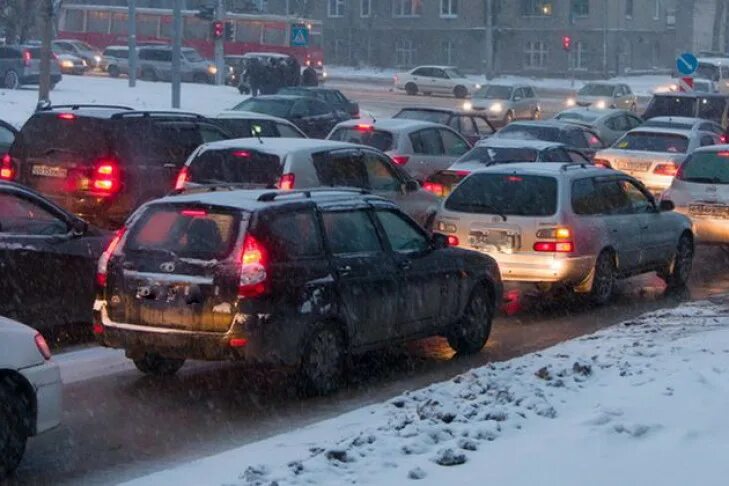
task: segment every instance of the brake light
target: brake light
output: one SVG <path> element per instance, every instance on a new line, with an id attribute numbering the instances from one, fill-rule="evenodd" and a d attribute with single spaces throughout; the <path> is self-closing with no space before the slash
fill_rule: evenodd
<path id="1" fill-rule="evenodd" d="M 519 176 L 515 176 L 511 175 L 513 176 L 507 176 L 506 179 L 509 182 L 514 183 L 523 182 L 523 178 Z"/>
<path id="2" fill-rule="evenodd" d="M 9 181 L 15 179 L 15 170 L 13 165 L 12 160 L 9 154 L 5 154 L 2 158 L 0 165 L 0 180 L 4 180 Z"/>
<path id="3" fill-rule="evenodd" d="M 71 113 L 59 113 L 57 116 L 58 119 L 65 120 L 75 120 L 77 116 Z"/>
<path id="4" fill-rule="evenodd" d="M 241 270 L 239 282 L 238 293 L 239 298 L 248 298 L 260 296 L 267 291 L 267 270 L 268 254 L 264 246 L 260 243 L 251 235 L 246 235 L 243 245 L 243 250 L 241 258 Z"/>
<path id="5" fill-rule="evenodd" d="M 466 170 L 457 170 L 456 173 L 457 176 L 461 177 L 465 177 L 469 175 L 470 173 L 470 171 Z"/>
<path id="6" fill-rule="evenodd" d="M 533 247 L 535 252 L 565 253 L 570 253 L 574 252 L 574 243 L 570 241 L 565 242 L 536 242 Z"/>
<path id="7" fill-rule="evenodd" d="M 295 183 L 295 174 L 291 173 L 286 173 L 288 174 L 283 174 L 280 178 L 278 186 L 282 190 L 293 190 Z"/>
<path id="8" fill-rule="evenodd" d="M 454 235 L 448 235 L 448 245 L 451 247 L 455 247 L 459 246 L 460 242 L 458 237 Z"/>
<path id="9" fill-rule="evenodd" d="M 229 341 L 229 346 L 233 348 L 238 348 L 246 346 L 248 342 L 248 340 L 244 338 L 231 338 Z"/>
<path id="10" fill-rule="evenodd" d="M 678 170 L 677 166 L 674 164 L 658 164 L 655 168 L 653 172 L 658 175 L 670 176 L 672 177 L 676 175 Z"/>
<path id="11" fill-rule="evenodd" d="M 121 184 L 118 164 L 112 160 L 103 159 L 98 161 L 94 169 L 91 184 L 92 190 L 104 196 L 111 195 L 119 191 Z"/>
<path id="12" fill-rule="evenodd" d="M 409 156 L 403 155 L 394 155 L 390 158 L 398 165 L 403 166 L 407 164 L 409 160 Z"/>
<path id="13" fill-rule="evenodd" d="M 31 52 L 27 50 L 26 50 L 24 51 L 23 52 L 23 57 L 24 65 L 26 66 L 30 66 L 32 57 Z"/>
<path id="14" fill-rule="evenodd" d="M 250 152 L 242 150 L 240 150 L 232 152 L 232 155 L 237 158 L 248 158 L 251 156 Z"/>
<path id="15" fill-rule="evenodd" d="M 43 336 L 39 332 L 35 336 L 35 343 L 38 350 L 45 360 L 49 360 L 51 357 L 51 352 L 49 347 L 46 341 Z"/>
<path id="16" fill-rule="evenodd" d="M 606 168 L 611 168 L 611 165 L 609 161 L 604 159 L 594 159 L 593 162 L 595 166 Z"/>
<path id="17" fill-rule="evenodd" d="M 187 166 L 184 166 L 179 173 L 176 180 L 175 185 L 175 190 L 183 190 L 186 184 L 189 179 L 189 171 Z"/>
<path id="18" fill-rule="evenodd" d="M 729 157 L 729 151 L 721 151 L 717 153 L 717 156 L 722 157 Z"/>
<path id="19" fill-rule="evenodd" d="M 99 286 L 103 288 L 106 287 L 108 266 L 109 261 L 112 255 L 114 255 L 120 242 L 126 233 L 126 227 L 123 227 L 118 230 L 106 249 L 102 254 L 98 261 L 97 268 L 96 281 Z"/>
<path id="20" fill-rule="evenodd" d="M 423 189 L 432 193 L 439 197 L 443 197 L 445 193 L 445 186 L 439 183 L 431 182 L 426 181 L 423 185 Z"/>
<path id="21" fill-rule="evenodd" d="M 205 210 L 201 210 L 187 209 L 188 210 L 183 210 L 181 211 L 181 215 L 194 218 L 205 217 L 207 216 L 207 212 Z"/>
<path id="22" fill-rule="evenodd" d="M 373 130 L 373 126 L 372 125 L 364 124 L 357 124 L 355 128 L 359 131 L 371 131 Z"/>

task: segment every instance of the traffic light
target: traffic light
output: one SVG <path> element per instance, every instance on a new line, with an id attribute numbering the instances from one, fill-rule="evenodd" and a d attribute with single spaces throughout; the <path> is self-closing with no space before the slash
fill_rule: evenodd
<path id="1" fill-rule="evenodd" d="M 203 6 L 196 12 L 195 17 L 205 20 L 212 21 L 214 18 L 215 9 L 211 6 Z"/>
<path id="2" fill-rule="evenodd" d="M 225 22 L 224 27 L 224 37 L 226 41 L 233 41 L 233 23 L 231 22 Z"/>
<path id="3" fill-rule="evenodd" d="M 223 38 L 225 33 L 225 27 L 224 22 L 220 21 L 215 21 L 211 23 L 212 27 L 212 33 L 213 39 L 218 40 Z"/>
<path id="4" fill-rule="evenodd" d="M 565 51 L 569 51 L 571 50 L 572 42 L 572 37 L 567 35 L 562 37 L 562 46 Z"/>

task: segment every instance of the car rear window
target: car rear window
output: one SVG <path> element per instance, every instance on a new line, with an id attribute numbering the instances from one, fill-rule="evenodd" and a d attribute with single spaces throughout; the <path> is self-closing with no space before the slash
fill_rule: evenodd
<path id="1" fill-rule="evenodd" d="M 456 163 L 472 163 L 474 162 L 488 164 L 516 162 L 532 162 L 537 161 L 538 151 L 530 148 L 508 147 L 475 147 L 461 157 Z"/>
<path id="2" fill-rule="evenodd" d="M 662 116 L 672 116 L 695 117 L 697 114 L 696 106 L 697 98 L 681 96 L 654 96 L 647 107 L 644 118 L 650 118 Z"/>
<path id="3" fill-rule="evenodd" d="M 448 113 L 430 110 L 404 109 L 397 113 L 394 118 L 424 121 L 447 125 L 451 115 Z"/>
<path id="4" fill-rule="evenodd" d="M 277 156 L 246 149 L 226 149 L 222 150 L 205 150 L 194 158 L 189 167 L 190 182 L 205 184 L 227 183 L 261 185 L 267 187 L 274 187 L 282 174 L 282 167 Z"/>
<path id="5" fill-rule="evenodd" d="M 498 138 L 503 138 L 525 140 L 538 140 L 554 142 L 560 142 L 560 128 L 541 125 L 525 125 L 512 123 L 501 130 L 497 134 Z"/>
<path id="6" fill-rule="evenodd" d="M 256 136 L 278 138 L 278 137 L 297 138 L 302 138 L 302 135 L 289 127 L 271 120 L 259 119 L 244 119 L 222 118 L 215 120 L 215 123 L 220 126 L 235 138 L 250 138 Z"/>
<path id="7" fill-rule="evenodd" d="M 117 124 L 114 133 L 119 146 L 119 150 L 122 155 L 122 160 L 134 160 L 142 164 L 164 164 L 169 163 L 181 166 L 198 146 L 205 142 L 199 125 L 188 121 L 168 120 L 154 120 L 134 118 L 122 120 Z"/>
<path id="8" fill-rule="evenodd" d="M 235 106 L 234 110 L 243 111 L 249 111 L 258 113 L 262 113 L 281 118 L 286 118 L 289 114 L 294 101 L 286 99 L 266 99 L 262 100 L 258 98 L 250 98 Z"/>
<path id="9" fill-rule="evenodd" d="M 557 207 L 557 181 L 554 177 L 544 176 L 505 174 L 490 174 L 473 174 L 460 183 L 445 203 L 446 209 L 454 211 L 483 214 L 493 214 L 509 216 L 550 216 L 556 213 Z"/>
<path id="10" fill-rule="evenodd" d="M 203 209 L 196 207 L 182 207 L 162 205 L 148 208 L 138 223 L 131 228 L 125 247 L 126 252 L 168 253 L 173 257 L 206 260 L 221 259 L 230 254 L 235 243 L 238 225 L 238 217 L 233 213 L 219 210 Z"/>
<path id="11" fill-rule="evenodd" d="M 393 149 L 394 143 L 394 138 L 392 133 L 383 130 L 373 129 L 369 127 L 365 128 L 361 127 L 341 127 L 334 132 L 330 138 L 332 140 L 347 142 L 365 145 L 376 148 L 384 152 Z"/>
<path id="12" fill-rule="evenodd" d="M 676 153 L 687 153 L 689 142 L 688 137 L 677 134 L 663 133 L 639 132 L 629 132 L 614 145 L 615 148 L 625 150 Z"/>
<path id="13" fill-rule="evenodd" d="M 70 114 L 64 118 L 60 117 L 61 113 L 50 113 L 32 117 L 22 128 L 13 151 L 19 151 L 18 155 L 29 157 L 40 157 L 56 152 L 64 152 L 91 157 L 108 154 L 110 146 L 109 142 L 110 138 L 107 124 L 101 119 L 86 117 L 80 117 Z"/>
<path id="14" fill-rule="evenodd" d="M 697 152 L 691 155 L 683 164 L 678 174 L 678 178 L 683 181 L 690 182 L 710 184 L 729 184 L 729 151 L 721 151 L 719 152 Z"/>
<path id="15" fill-rule="evenodd" d="M 599 115 L 597 113 L 585 112 L 571 112 L 563 112 L 558 114 L 554 119 L 562 120 L 575 121 L 580 122 L 591 123 L 598 119 Z"/>

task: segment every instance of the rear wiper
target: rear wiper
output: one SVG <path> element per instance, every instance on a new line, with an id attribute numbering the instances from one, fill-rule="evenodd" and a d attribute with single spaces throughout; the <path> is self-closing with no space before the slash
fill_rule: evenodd
<path id="1" fill-rule="evenodd" d="M 166 255 L 176 260 L 179 258 L 176 253 L 170 250 L 162 248 L 156 247 L 138 246 L 130 249 L 133 251 L 145 252 L 154 253 L 158 253 Z"/>
<path id="2" fill-rule="evenodd" d="M 507 216 L 502 212 L 495 207 L 491 205 L 485 204 L 475 204 L 471 203 L 469 204 L 465 204 L 466 207 L 470 207 L 476 209 L 483 209 L 499 216 L 502 218 L 503 222 L 507 222 Z"/>

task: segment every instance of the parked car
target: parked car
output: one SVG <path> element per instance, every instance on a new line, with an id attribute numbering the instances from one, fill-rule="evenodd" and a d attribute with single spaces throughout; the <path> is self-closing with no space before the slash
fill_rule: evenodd
<path id="1" fill-rule="evenodd" d="M 699 118 L 712 121 L 719 124 L 726 130 L 729 126 L 729 96 L 717 94 L 693 93 L 671 93 L 669 94 L 657 94 L 653 96 L 642 117 L 646 120 L 657 117 L 684 117 Z"/>
<path id="2" fill-rule="evenodd" d="M 244 111 L 260 113 L 285 119 L 294 124 L 310 138 L 325 138 L 334 126 L 341 121 L 349 118 L 336 110 L 329 104 L 312 97 L 273 95 L 264 95 L 249 98 L 234 107 L 233 111 Z"/>
<path id="3" fill-rule="evenodd" d="M 528 85 L 519 85 L 489 84 L 481 88 L 474 93 L 471 100 L 464 102 L 464 110 L 485 111 L 494 123 L 504 126 L 518 119 L 526 119 L 535 120 L 541 117 L 542 110 L 540 101 L 534 88 Z"/>
<path id="4" fill-rule="evenodd" d="M 0 182 L 0 266 L 4 274 L 0 282 L 0 315 L 28 323 L 37 329 L 49 329 L 61 326 L 91 323 L 91 308 L 94 298 L 93 280 L 96 262 L 111 238 L 107 233 L 92 226 L 28 188 L 10 182 Z"/>
<path id="5" fill-rule="evenodd" d="M 720 138 L 722 143 L 726 143 L 729 139 L 726 134 L 727 132 L 718 123 L 708 120 L 698 118 L 684 117 L 655 117 L 645 121 L 641 126 L 647 128 L 663 128 L 689 130 L 699 132 L 709 132 L 717 134 Z"/>
<path id="6" fill-rule="evenodd" d="M 6 180 L 10 179 L 9 174 L 3 174 L 2 170 L 5 162 L 1 158 L 8 152 L 16 137 L 17 137 L 18 131 L 14 126 L 7 122 L 0 120 L 0 180 Z M 8 169 L 9 167 L 9 161 L 8 163 Z"/>
<path id="7" fill-rule="evenodd" d="M 304 96 L 310 96 L 325 102 L 335 109 L 347 114 L 351 118 L 360 118 L 360 112 L 359 104 L 348 99 L 340 90 L 332 88 L 312 87 L 285 87 L 279 90 L 277 94 L 283 95 Z"/>
<path id="8" fill-rule="evenodd" d="M 638 98 L 627 84 L 606 82 L 589 82 L 579 89 L 575 97 L 568 98 L 567 102 L 567 106 L 592 107 L 598 109 L 620 109 L 635 112 L 637 111 Z"/>
<path id="9" fill-rule="evenodd" d="M 129 222 L 129 226 L 99 261 L 98 279 L 103 285 L 95 307 L 97 340 L 104 346 L 124 349 L 142 373 L 173 374 L 189 359 L 233 359 L 298 367 L 302 385 L 313 392 L 326 393 L 335 389 L 343 376 L 345 357 L 362 351 L 425 336 L 444 335 L 453 349 L 462 354 L 479 352 L 489 336 L 493 316 L 502 294 L 499 272 L 492 258 L 449 247 L 443 235 L 431 237 L 388 200 L 356 192 L 327 189 L 320 191 L 219 191 L 170 197 L 146 204 Z"/>
<path id="10" fill-rule="evenodd" d="M 138 49 L 138 66 L 140 79 L 148 81 L 172 81 L 172 46 L 145 46 Z M 214 82 L 217 69 L 215 65 L 201 56 L 195 49 L 184 47 L 182 51 L 180 70 L 181 79 L 183 82 L 210 83 Z"/>
<path id="11" fill-rule="evenodd" d="M 595 156 L 595 162 L 624 172 L 640 180 L 649 190 L 658 195 L 669 187 L 681 163 L 691 152 L 702 146 L 715 145 L 720 143 L 720 135 L 710 132 L 688 130 L 657 128 L 646 128 L 640 127 L 627 133 L 610 148 L 599 152 Z"/>
<path id="12" fill-rule="evenodd" d="M 451 94 L 457 98 L 465 98 L 476 91 L 481 87 L 480 83 L 470 80 L 460 73 L 456 67 L 448 66 L 419 66 L 408 72 L 396 74 L 394 78 L 394 85 L 396 89 L 403 90 L 409 95 L 414 95 L 421 93 L 428 95 L 433 94 Z"/>
<path id="13" fill-rule="evenodd" d="M 195 190 L 197 186 L 222 184 L 258 188 L 302 189 L 343 186 L 363 189 L 392 200 L 421 225 L 430 229 L 439 201 L 433 195 L 421 189 L 417 182 L 396 166 L 386 154 L 368 147 L 339 142 L 304 139 L 289 139 L 262 138 L 254 139 L 222 141 L 203 145 L 190 156 L 178 179 L 177 190 Z"/>
<path id="14" fill-rule="evenodd" d="M 729 145 L 724 145 L 697 148 L 682 164 L 668 189 L 662 194 L 662 201 L 670 201 L 675 205 L 676 211 L 688 216 L 692 221 L 697 243 L 729 245 Z"/>
<path id="15" fill-rule="evenodd" d="M 129 75 L 129 50 L 128 46 L 109 46 L 104 50 L 101 65 L 102 69 L 107 72 L 110 76 L 115 78 L 121 75 Z"/>
<path id="16" fill-rule="evenodd" d="M 725 54 L 719 57 L 711 56 L 703 56 L 698 59 L 698 65 L 696 71 L 693 76 L 695 76 L 695 80 L 705 80 L 711 82 L 712 86 L 716 92 L 723 94 L 729 94 L 729 60 Z"/>
<path id="17" fill-rule="evenodd" d="M 388 154 L 394 162 L 419 182 L 424 181 L 433 173 L 448 167 L 471 148 L 467 140 L 450 127 L 423 121 L 400 119 L 382 119 L 368 123 L 363 123 L 353 120 L 341 123 L 334 128 L 327 138 L 331 140 L 341 141 L 371 146 Z"/>
<path id="18" fill-rule="evenodd" d="M 36 331 L 22 324 L 0 316 L 0 431 L 0 482 L 9 477 L 21 462 L 28 438 L 41 434 L 59 425 L 61 418 L 62 388 L 59 367 L 51 360 L 51 352 L 43 336 Z"/>
<path id="19" fill-rule="evenodd" d="M 88 71 L 89 67 L 86 61 L 80 57 L 73 54 L 62 52 L 57 52 L 54 48 L 54 55 L 62 74 L 75 75 L 83 75 Z"/>
<path id="20" fill-rule="evenodd" d="M 570 162 L 591 164 L 589 158 L 579 151 L 568 147 L 563 144 L 552 142 L 521 140 L 514 140 L 493 138 L 479 143 L 447 169 L 437 172 L 429 177 L 422 187 L 439 197 L 447 197 L 458 183 L 474 171 L 497 164 L 505 164 L 529 162 Z"/>
<path id="21" fill-rule="evenodd" d="M 210 120 L 221 127 L 234 138 L 265 137 L 274 138 L 278 137 L 285 138 L 308 138 L 297 126 L 285 119 L 259 113 L 231 110 L 222 112 Z"/>
<path id="22" fill-rule="evenodd" d="M 16 89 L 26 85 L 36 85 L 39 83 L 40 71 L 40 47 L 36 46 L 0 46 L 0 74 L 1 86 L 6 89 Z M 51 63 L 51 90 L 62 78 L 59 65 L 56 63 Z"/>
<path id="23" fill-rule="evenodd" d="M 9 152 L 8 164 L 15 176 L 11 179 L 38 190 L 61 206 L 101 227 L 114 228 L 121 224 L 132 211 L 145 201 L 162 196 L 173 188 L 176 176 L 187 158 L 197 146 L 206 142 L 230 138 L 227 132 L 200 115 L 182 112 L 135 111 L 125 107 L 97 105 L 67 105 L 54 107 L 34 113 L 22 128 Z"/>
<path id="24" fill-rule="evenodd" d="M 554 119 L 564 122 L 572 123 L 590 128 L 594 131 L 607 146 L 611 145 L 628 131 L 642 125 L 643 121 L 636 115 L 628 111 L 617 109 L 612 109 L 598 110 L 588 107 L 586 108 L 573 108 L 565 110 L 555 115 Z"/>
<path id="25" fill-rule="evenodd" d="M 52 40 L 52 47 L 55 52 L 59 52 L 71 54 L 77 56 L 86 61 L 87 65 L 93 69 L 99 68 L 101 66 L 102 58 L 102 54 L 100 50 L 81 40 L 68 39 Z"/>
<path id="26" fill-rule="evenodd" d="M 496 129 L 488 119 L 486 115 L 471 112 L 454 110 L 443 108 L 417 107 L 407 107 L 402 109 L 392 118 L 427 121 L 449 126 L 461 134 L 469 143 L 474 144 L 483 139 L 487 138 L 496 133 Z"/>
<path id="27" fill-rule="evenodd" d="M 522 164 L 496 165 L 473 173 L 461 182 L 445 201 L 436 219 L 435 230 L 446 234 L 461 247 L 480 251 L 491 256 L 497 261 L 504 281 L 534 283 L 543 288 L 558 285 L 589 295 L 596 304 L 604 304 L 612 298 L 615 280 L 638 274 L 656 271 L 670 287 L 683 287 L 689 279 L 694 253 L 694 238 L 688 217 L 671 211 L 673 205 L 669 203 L 657 205 L 651 195 L 638 181 L 623 173 L 581 164 L 530 163 Z"/>
<path id="28" fill-rule="evenodd" d="M 542 121 L 528 121 L 514 122 L 500 130 L 493 138 L 520 140 L 538 140 L 562 143 L 567 146 L 578 150 L 588 157 L 592 159 L 597 150 L 603 149 L 605 145 L 596 132 L 587 127 L 557 120 L 546 120 Z"/>

